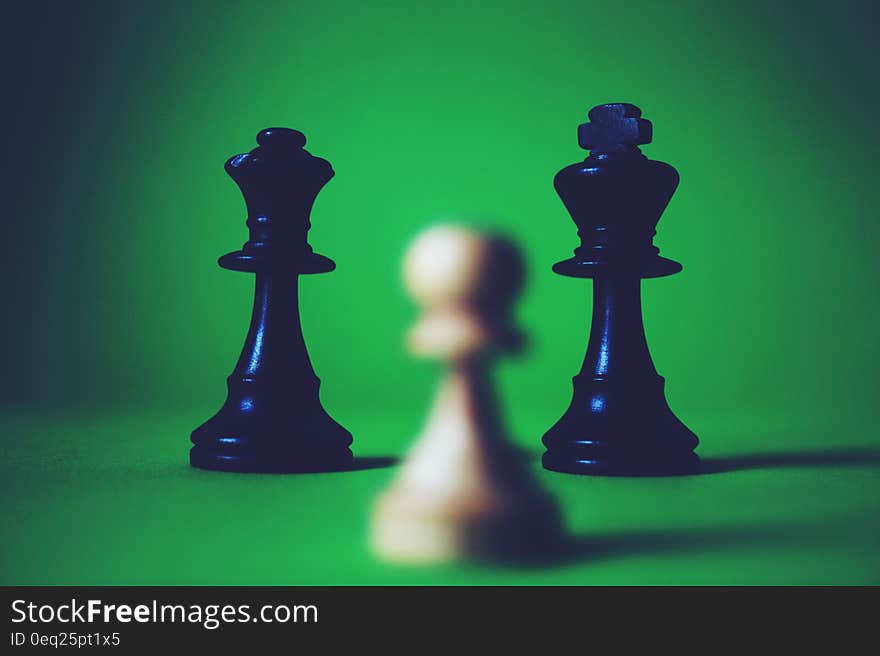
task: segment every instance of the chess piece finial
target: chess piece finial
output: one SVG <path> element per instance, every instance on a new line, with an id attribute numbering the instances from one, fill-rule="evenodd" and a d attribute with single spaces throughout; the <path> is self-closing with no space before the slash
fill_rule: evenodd
<path id="1" fill-rule="evenodd" d="M 651 141 L 652 126 L 634 105 L 618 103 L 597 106 L 589 112 L 590 123 L 579 126 L 579 145 L 592 150 L 586 159 L 558 171 L 553 184 L 578 228 L 581 241 L 572 258 L 556 263 L 552 270 L 561 275 L 593 279 L 594 297 L 592 325 L 585 361 L 574 381 L 574 397 L 563 417 L 543 436 L 547 451 L 542 459 L 546 468 L 565 472 L 591 474 L 671 474 L 695 471 L 699 461 L 693 452 L 699 440 L 671 411 L 664 397 L 664 379 L 656 373 L 646 342 L 641 311 L 640 279 L 670 275 L 681 270 L 681 264 L 660 256 L 652 241 L 657 223 L 678 185 L 678 172 L 668 164 L 647 159 L 637 146 Z"/>
<path id="2" fill-rule="evenodd" d="M 372 541 L 376 552 L 392 561 L 435 562 L 461 558 L 525 558 L 542 550 L 558 531 L 556 508 L 532 483 L 509 444 L 492 391 L 489 372 L 492 355 L 515 349 L 521 336 L 511 324 L 511 306 L 523 283 L 524 264 L 515 247 L 507 240 L 450 224 L 429 229 L 414 240 L 404 259 L 404 283 L 421 310 L 421 315 L 408 335 L 409 348 L 419 356 L 441 359 L 446 369 L 424 430 L 407 456 L 391 488 L 380 497 L 373 512 Z"/>
<path id="3" fill-rule="evenodd" d="M 580 125 L 578 129 L 579 144 L 583 149 L 611 152 L 650 143 L 652 138 L 652 125 L 650 121 L 641 118 L 641 110 L 634 105 L 623 103 L 613 103 L 596 106 L 588 114 L 589 122 Z"/>
<path id="4" fill-rule="evenodd" d="M 275 472 L 320 471 L 347 468 L 351 463 L 351 435 L 325 412 L 319 400 L 319 380 L 314 373 L 302 335 L 298 303 L 298 275 L 330 271 L 336 266 L 330 259 L 313 252 L 307 241 L 311 208 L 318 193 L 334 174 L 331 164 L 304 151 L 305 137 L 301 132 L 285 128 L 267 128 L 257 135 L 258 148 L 228 159 L 225 169 L 240 187 L 246 203 L 249 239 L 240 250 L 225 255 L 218 261 L 223 268 L 255 273 L 255 296 L 251 324 L 239 360 L 227 380 L 228 396 L 220 411 L 192 433 L 191 465 L 202 468 L 232 471 Z"/>

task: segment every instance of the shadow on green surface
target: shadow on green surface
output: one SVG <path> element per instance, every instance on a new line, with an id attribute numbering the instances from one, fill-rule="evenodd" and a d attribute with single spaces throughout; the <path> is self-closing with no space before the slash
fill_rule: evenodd
<path id="1" fill-rule="evenodd" d="M 744 470 L 789 467 L 852 467 L 876 465 L 880 464 L 880 447 L 865 446 L 813 451 L 772 452 L 757 454 L 748 454 L 702 459 L 702 474 L 710 474 Z"/>
<path id="2" fill-rule="evenodd" d="M 349 469 L 355 471 L 385 468 L 394 466 L 399 463 L 399 458 L 391 456 L 367 456 L 363 457 L 355 457 L 352 465 Z"/>
<path id="3" fill-rule="evenodd" d="M 693 474 L 682 474 L 682 476 L 704 475 L 758 469 L 767 469 L 789 467 L 854 467 L 880 465 L 880 446 L 859 446 L 824 450 L 757 453 L 701 458 L 700 471 Z M 521 448 L 518 453 L 525 462 L 541 463 L 542 451 Z M 635 476 L 627 475 L 618 478 L 666 478 L 669 476 Z"/>
<path id="4" fill-rule="evenodd" d="M 594 533 L 569 536 L 558 544 L 556 550 L 544 552 L 540 558 L 529 561 L 504 562 L 496 561 L 495 565 L 529 569 L 542 569 L 635 556 L 651 557 L 666 554 L 702 553 L 721 550 L 782 546 L 809 543 L 829 544 L 837 539 L 840 520 L 835 520 L 834 526 L 820 522 L 812 523 L 782 523 L 708 527 L 686 529 L 621 531 L 616 533 Z"/>
<path id="5" fill-rule="evenodd" d="M 344 467 L 314 471 L 288 471 L 268 472 L 262 471 L 258 472 L 250 471 L 241 472 L 229 471 L 220 471 L 184 465 L 175 465 L 176 470 L 182 468 L 188 471 L 197 471 L 227 477 L 231 475 L 240 476 L 266 477 L 279 476 L 291 476 L 335 474 L 348 472 L 387 468 L 398 464 L 399 458 L 392 456 L 365 456 L 363 457 L 355 457 L 351 465 Z"/>

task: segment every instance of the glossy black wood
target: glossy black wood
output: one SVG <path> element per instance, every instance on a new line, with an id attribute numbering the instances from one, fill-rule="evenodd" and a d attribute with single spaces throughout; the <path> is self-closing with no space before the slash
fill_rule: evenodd
<path id="1" fill-rule="evenodd" d="M 700 463 L 694 452 L 699 440 L 671 411 L 664 396 L 664 379 L 656 373 L 647 345 L 642 318 L 640 279 L 674 274 L 682 268 L 677 262 L 661 257 L 652 242 L 657 222 L 676 189 L 679 179 L 676 170 L 667 164 L 646 159 L 637 146 L 651 141 L 651 125 L 636 107 L 624 103 L 597 106 L 589 112 L 590 122 L 579 127 L 581 147 L 592 149 L 587 159 L 562 169 L 554 179 L 555 187 L 577 226 L 581 242 L 573 257 L 553 265 L 559 275 L 593 279 L 593 317 L 587 351 L 581 371 L 573 378 L 574 394 L 568 410 L 542 438 L 547 450 L 542 459 L 546 469 L 581 474 L 643 475 L 681 474 L 695 471 Z"/>
<path id="2" fill-rule="evenodd" d="M 258 148 L 229 159 L 224 168 L 240 187 L 247 206 L 250 237 L 241 249 L 219 258 L 222 268 L 255 273 L 255 297 L 250 327 L 239 360 L 227 380 L 228 396 L 220 411 L 192 433 L 191 465 L 204 469 L 251 472 L 306 472 L 345 469 L 352 465 L 351 434 L 328 415 L 319 401 L 319 381 L 311 364 L 301 330 L 298 299 L 299 275 L 334 270 L 333 260 L 313 252 L 307 241 L 310 212 L 316 196 L 334 174 L 330 163 L 304 151 L 305 138 L 299 131 L 270 127 L 257 135 Z"/>

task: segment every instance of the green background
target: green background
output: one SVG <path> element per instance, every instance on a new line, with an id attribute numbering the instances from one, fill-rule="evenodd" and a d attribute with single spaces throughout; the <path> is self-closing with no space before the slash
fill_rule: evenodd
<path id="1" fill-rule="evenodd" d="M 875 11 L 867 3 L 753 2 L 321 2 L 33 2 L 4 27 L 12 91 L 3 107 L 6 140 L 4 290 L 6 302 L 0 487 L 4 501 L 0 584 L 758 583 L 880 583 L 880 438 L 877 427 L 878 220 Z M 501 227 L 519 240 L 529 263 L 529 282 L 517 312 L 532 341 L 527 355 L 500 364 L 497 379 L 514 439 L 535 453 L 535 478 L 556 497 L 583 553 L 568 562 L 526 569 L 478 566 L 411 569 L 380 564 L 365 548 L 370 503 L 395 474 L 391 468 L 312 476 L 231 476 L 187 468 L 188 433 L 218 408 L 247 327 L 252 297 L 252 277 L 219 269 L 215 259 L 246 241 L 244 202 L 221 166 L 230 155 L 251 149 L 258 129 L 276 124 L 303 130 L 312 153 L 332 161 L 336 174 L 315 203 L 310 243 L 338 263 L 337 271 L 301 281 L 302 323 L 327 410 L 354 434 L 357 456 L 401 455 L 419 430 L 436 383 L 437 368 L 407 356 L 402 339 L 416 312 L 400 286 L 400 255 L 419 228 L 447 219 Z M 644 152 L 676 166 L 683 181 L 658 227 L 660 253 L 684 262 L 682 274 L 644 283 L 645 328 L 672 407 L 701 438 L 700 454 L 723 473 L 670 479 L 583 478 L 544 472 L 537 463 L 541 435 L 565 409 L 588 335 L 591 285 L 549 272 L 577 246 L 576 230 L 551 186 L 554 172 L 586 155 L 577 147 L 576 128 L 592 105 L 632 101 L 654 124 L 655 140 Z"/>

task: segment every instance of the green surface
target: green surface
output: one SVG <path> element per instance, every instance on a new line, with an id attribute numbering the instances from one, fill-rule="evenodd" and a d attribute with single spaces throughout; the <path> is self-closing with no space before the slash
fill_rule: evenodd
<path id="1" fill-rule="evenodd" d="M 570 476 L 543 471 L 535 460 L 534 477 L 559 500 L 573 547 L 569 560 L 526 568 L 497 565 L 444 566 L 425 569 L 387 565 L 372 557 L 367 545 L 368 513 L 375 496 L 390 482 L 393 468 L 315 475 L 241 475 L 192 470 L 185 464 L 180 436 L 200 415 L 145 413 L 97 417 L 56 416 L 37 422 L 28 417 L 4 416 L 5 425 L 23 439 L 4 457 L 0 488 L 7 501 L 0 578 L 4 584 L 637 584 L 880 584 L 880 497 L 880 448 L 858 430 L 800 429 L 781 420 L 749 426 L 723 419 L 700 422 L 707 465 L 727 464 L 733 470 L 704 476 L 633 479 Z M 393 415 L 345 417 L 362 442 L 387 445 L 388 449 L 364 454 L 383 456 L 402 447 L 410 427 Z M 717 446 L 724 442 L 738 444 L 736 452 Z M 836 448 L 826 449 L 831 436 Z"/>
<path id="2" fill-rule="evenodd" d="M 6 374 L 0 378 L 5 423 L 0 442 L 4 512 L 0 583 L 730 582 L 878 582 L 878 542 L 878 263 L 880 185 L 876 185 L 876 10 L 872 3 L 746 2 L 348 2 L 89 2 L 27 3 L 5 22 L 13 101 L 5 103 L 7 248 L 0 282 L 9 315 L 1 324 Z M 683 182 L 658 227 L 660 253 L 683 262 L 682 274 L 644 283 L 648 339 L 674 411 L 701 437 L 704 458 L 779 452 L 778 465 L 673 480 L 586 479 L 535 472 L 560 501 L 573 533 L 597 538 L 595 554 L 555 568 L 410 572 L 377 566 L 363 549 L 367 507 L 393 472 L 387 469 L 312 477 L 247 477 L 190 471 L 185 465 L 189 431 L 218 408 L 248 323 L 252 277 L 218 269 L 214 260 L 246 241 L 244 205 L 221 166 L 228 156 L 252 148 L 257 130 L 279 124 L 304 131 L 310 151 L 331 161 L 337 173 L 315 203 L 310 243 L 339 264 L 335 272 L 302 280 L 303 328 L 329 412 L 353 432 L 358 455 L 399 455 L 421 427 L 437 370 L 406 356 L 401 340 L 415 313 L 399 282 L 400 255 L 416 231 L 438 219 L 457 218 L 502 226 L 523 245 L 531 276 L 517 315 L 533 346 L 523 358 L 502 363 L 497 374 L 509 424 L 520 442 L 537 452 L 540 436 L 563 412 L 584 351 L 590 310 L 590 284 L 549 273 L 577 245 L 575 228 L 550 185 L 557 170 L 583 157 L 574 135 L 589 106 L 607 101 L 633 101 L 654 122 L 655 140 L 644 152 L 678 167 Z"/>

